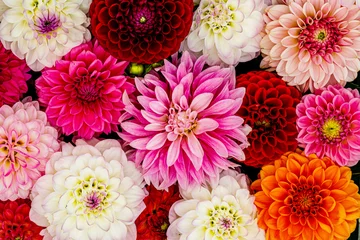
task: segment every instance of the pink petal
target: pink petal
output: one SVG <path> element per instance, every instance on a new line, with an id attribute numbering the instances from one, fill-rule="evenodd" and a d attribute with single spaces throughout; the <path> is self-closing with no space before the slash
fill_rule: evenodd
<path id="1" fill-rule="evenodd" d="M 226 158 L 228 157 L 228 151 L 224 143 L 217 139 L 213 137 L 208 134 L 203 134 L 200 139 L 216 152 L 219 156 Z M 205 150 L 206 152 L 206 149 Z"/>
<path id="2" fill-rule="evenodd" d="M 182 137 L 178 137 L 175 141 L 172 142 L 168 150 L 167 157 L 167 164 L 169 167 L 173 165 L 177 160 L 179 156 L 180 150 L 180 146 L 182 139 Z"/>
<path id="3" fill-rule="evenodd" d="M 208 131 L 212 131 L 216 129 L 219 125 L 218 122 L 210 118 L 204 118 L 197 121 L 197 123 L 196 128 L 192 131 L 197 135 L 199 135 L 203 133 Z"/>
<path id="4" fill-rule="evenodd" d="M 156 113 L 161 115 L 169 113 L 168 112 L 168 108 L 162 103 L 158 101 L 153 101 L 149 103 L 149 107 L 152 108 L 150 109 Z"/>
<path id="5" fill-rule="evenodd" d="M 167 132 L 157 133 L 153 138 L 152 136 L 151 140 L 147 143 L 146 148 L 148 150 L 155 150 L 161 148 L 165 143 L 167 139 Z"/>
<path id="6" fill-rule="evenodd" d="M 207 108 L 211 102 L 211 99 L 212 101 L 214 95 L 211 93 L 203 93 L 198 95 L 197 95 L 192 101 L 190 106 L 191 110 L 195 111 L 200 112 Z"/>
<path id="7" fill-rule="evenodd" d="M 244 120 L 241 117 L 237 116 L 230 116 L 228 117 L 217 119 L 217 121 L 219 125 L 219 129 L 225 130 L 229 130 L 234 129 L 239 127 L 243 124 Z"/>
<path id="8" fill-rule="evenodd" d="M 202 147 L 199 141 L 191 131 L 188 135 L 187 133 L 187 143 L 190 150 L 194 155 L 200 158 L 203 158 L 204 154 L 203 148 Z"/>

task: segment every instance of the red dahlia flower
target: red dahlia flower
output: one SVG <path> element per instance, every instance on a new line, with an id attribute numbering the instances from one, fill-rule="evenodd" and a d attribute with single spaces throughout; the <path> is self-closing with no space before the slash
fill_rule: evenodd
<path id="1" fill-rule="evenodd" d="M 100 0 L 93 0 L 90 9 L 92 32 L 95 37 L 103 48 L 116 58 L 133 62 L 148 64 L 154 63 L 164 59 L 176 52 L 179 48 L 181 43 L 188 33 L 192 24 L 193 0 L 120 0 L 116 1 Z"/>
<path id="2" fill-rule="evenodd" d="M 169 187 L 168 191 L 160 191 L 156 189 L 153 185 L 147 186 L 149 194 L 144 200 L 145 204 L 146 204 L 146 208 L 137 219 L 135 223 L 137 227 L 137 240 L 161 240 L 166 239 L 166 232 L 169 225 L 169 211 L 174 202 L 175 202 L 181 198 L 177 186 L 173 185 Z"/>
<path id="3" fill-rule="evenodd" d="M 244 150 L 246 159 L 244 163 L 247 165 L 257 167 L 267 164 L 278 158 L 287 151 L 293 151 L 297 148 L 296 111 L 296 105 L 300 102 L 301 94 L 295 87 L 286 86 L 285 82 L 278 76 L 272 73 L 264 71 L 255 71 L 237 76 L 237 87 L 246 87 L 246 93 L 243 103 L 238 113 L 241 117 L 245 119 L 245 123 L 251 126 L 252 130 L 248 136 L 248 140 L 250 144 L 248 148 Z"/>
<path id="4" fill-rule="evenodd" d="M 43 238 L 39 234 L 42 228 L 33 223 L 29 218 L 30 204 L 30 200 L 25 200 L 19 199 L 15 201 L 10 201 L 0 202 L 0 240 L 17 240 L 19 239 L 24 240 L 40 240 Z"/>

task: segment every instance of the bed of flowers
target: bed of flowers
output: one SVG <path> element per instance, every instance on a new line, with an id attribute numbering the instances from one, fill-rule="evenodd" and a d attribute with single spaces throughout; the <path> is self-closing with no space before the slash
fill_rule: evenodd
<path id="1" fill-rule="evenodd" d="M 360 198 L 360 75 L 360 2 L 353 0 L 0 0 L 0 240 L 166 240 L 359 240 Z"/>

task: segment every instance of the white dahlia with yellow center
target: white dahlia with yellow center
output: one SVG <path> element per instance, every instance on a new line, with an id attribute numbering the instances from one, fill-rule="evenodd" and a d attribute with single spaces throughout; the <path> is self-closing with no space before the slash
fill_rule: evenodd
<path id="1" fill-rule="evenodd" d="M 6 49 L 10 49 L 15 55 L 21 59 L 25 58 L 28 66 L 35 71 L 39 71 L 46 67 L 52 67 L 58 59 L 65 55 L 74 47 L 79 45 L 85 41 L 90 40 L 91 35 L 87 27 L 89 22 L 86 14 L 90 4 L 89 0 L 2 0 L 8 8 L 3 14 L 3 18 L 0 24 L 0 39 Z"/>
<path id="2" fill-rule="evenodd" d="M 208 55 L 207 62 L 210 65 L 235 65 L 241 62 L 249 61 L 259 55 L 260 47 L 260 42 L 261 38 L 260 33 L 263 27 L 263 23 L 262 10 L 264 6 L 264 0 L 201 0 L 199 6 L 194 14 L 192 27 L 190 33 L 185 42 L 184 48 L 193 52 L 201 54 Z"/>
<path id="3" fill-rule="evenodd" d="M 256 207 L 254 204 L 254 196 L 250 195 L 246 182 L 246 178 L 244 174 L 239 174 L 236 176 L 229 175 L 221 177 L 216 186 L 210 187 L 200 187 L 190 190 L 192 191 L 180 190 L 184 199 L 176 202 L 172 207 L 169 214 L 170 225 L 167 231 L 168 240 L 183 240 L 187 239 L 208 240 L 232 240 L 236 239 L 251 240 L 261 240 L 265 239 L 264 231 L 259 228 L 257 224 L 257 216 Z"/>
<path id="4" fill-rule="evenodd" d="M 145 208 L 143 200 L 146 196 L 142 175 L 133 162 L 129 162 L 119 143 L 115 140 L 106 140 L 100 141 L 94 140 L 89 144 L 82 140 L 78 140 L 75 147 L 68 143 L 62 145 L 62 152 L 55 153 L 46 166 L 45 175 L 38 180 L 34 186 L 31 196 L 32 202 L 30 217 L 35 224 L 46 228 L 41 232 L 45 240 L 50 239 L 82 240 L 91 239 L 136 240 L 136 228 L 134 222 Z"/>

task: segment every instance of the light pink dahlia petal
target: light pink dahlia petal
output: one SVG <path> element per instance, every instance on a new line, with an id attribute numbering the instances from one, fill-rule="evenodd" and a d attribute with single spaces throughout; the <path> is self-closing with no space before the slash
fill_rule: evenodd
<path id="1" fill-rule="evenodd" d="M 118 135 L 137 150 L 135 162 L 142 165 L 145 181 L 152 183 L 157 189 L 164 189 L 177 181 L 181 186 L 186 187 L 209 182 L 218 177 L 220 171 L 234 165 L 227 158 L 236 157 L 240 160 L 245 160 L 243 150 L 248 144 L 246 136 L 250 131 L 242 118 L 235 116 L 244 96 L 245 89 L 235 89 L 235 72 L 233 68 L 222 68 L 218 66 L 210 67 L 205 66 L 205 56 L 195 60 L 185 52 L 180 59 L 174 54 L 172 62 L 165 60 L 165 65 L 158 71 L 152 71 L 141 80 L 136 80 L 136 85 L 140 94 L 137 105 L 133 104 L 126 93 L 123 97 L 126 111 L 129 115 L 121 119 L 122 130 Z"/>

